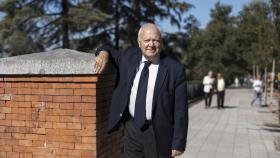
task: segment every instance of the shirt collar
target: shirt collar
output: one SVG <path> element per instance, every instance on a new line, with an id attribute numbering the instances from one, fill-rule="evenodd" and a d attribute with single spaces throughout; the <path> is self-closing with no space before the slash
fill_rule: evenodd
<path id="1" fill-rule="evenodd" d="M 158 65 L 159 63 L 159 58 L 154 59 L 156 60 L 150 61 L 153 63 L 151 64 Z M 146 56 L 142 55 L 141 63 L 145 63 L 143 62 L 148 61 L 145 57 Z"/>

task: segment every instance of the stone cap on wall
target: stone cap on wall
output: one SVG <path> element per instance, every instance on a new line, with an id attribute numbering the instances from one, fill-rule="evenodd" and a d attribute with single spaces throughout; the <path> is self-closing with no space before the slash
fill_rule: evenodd
<path id="1" fill-rule="evenodd" d="M 78 51 L 69 49 L 57 49 L 52 51 L 47 52 L 35 53 L 17 56 L 4 58 L 0 59 L 0 75 L 42 75 L 40 74 L 50 75 L 85 74 L 97 74 L 92 70 L 92 65 L 95 60 L 95 55 L 93 54 Z M 104 73 L 114 72 L 113 71 L 112 67 L 110 70 L 108 68 Z"/>

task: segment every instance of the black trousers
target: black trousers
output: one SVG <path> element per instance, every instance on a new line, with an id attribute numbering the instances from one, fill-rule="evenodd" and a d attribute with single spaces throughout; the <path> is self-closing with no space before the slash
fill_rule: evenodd
<path id="1" fill-rule="evenodd" d="M 156 145 L 156 141 L 154 131 L 151 124 L 146 124 L 143 130 L 138 129 L 135 125 L 132 118 L 131 120 L 131 118 L 126 121 L 125 125 L 124 142 L 124 158 L 159 158 L 157 149 Z"/>
<path id="2" fill-rule="evenodd" d="M 219 108 L 223 108 L 224 106 L 224 101 L 225 91 L 218 91 L 217 94 L 217 107 Z"/>
<path id="3" fill-rule="evenodd" d="M 212 92 L 210 91 L 209 93 L 205 93 L 205 105 L 206 107 L 210 107 L 212 100 Z"/>

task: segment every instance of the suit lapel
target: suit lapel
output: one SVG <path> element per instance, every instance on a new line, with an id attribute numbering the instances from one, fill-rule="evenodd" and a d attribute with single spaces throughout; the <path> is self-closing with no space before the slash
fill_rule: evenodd
<path id="1" fill-rule="evenodd" d="M 127 78 L 128 84 L 128 88 L 129 88 L 127 92 L 129 93 L 130 91 L 133 80 L 136 73 L 137 66 L 139 66 L 139 63 L 141 59 L 141 53 L 139 52 L 137 52 L 137 54 L 132 60 L 131 65 L 128 70 L 128 80 Z"/>
<path id="2" fill-rule="evenodd" d="M 157 77 L 154 90 L 153 103 L 152 112 L 154 111 L 156 104 L 157 99 L 161 89 L 166 77 L 167 71 L 167 69 L 165 65 L 164 65 L 162 60 L 161 59 L 159 66 Z"/>

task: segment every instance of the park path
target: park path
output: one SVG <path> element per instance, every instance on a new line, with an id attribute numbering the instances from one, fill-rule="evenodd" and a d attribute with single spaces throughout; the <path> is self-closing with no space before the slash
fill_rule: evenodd
<path id="1" fill-rule="evenodd" d="M 203 100 L 197 103 L 189 109 L 189 127 L 187 147 L 185 153 L 178 158 L 280 158 L 280 152 L 276 151 L 274 144 L 275 137 L 280 136 L 280 130 L 273 130 L 263 124 L 268 123 L 276 123 L 278 122 L 276 114 L 270 113 L 268 107 L 257 108 L 257 106 L 251 107 L 250 103 L 252 96 L 250 89 L 230 89 L 226 91 L 225 109 L 219 110 L 216 107 L 216 98 L 214 95 L 212 102 L 212 107 L 209 109 L 205 109 Z M 278 106 L 276 99 L 273 103 L 275 110 Z"/>

